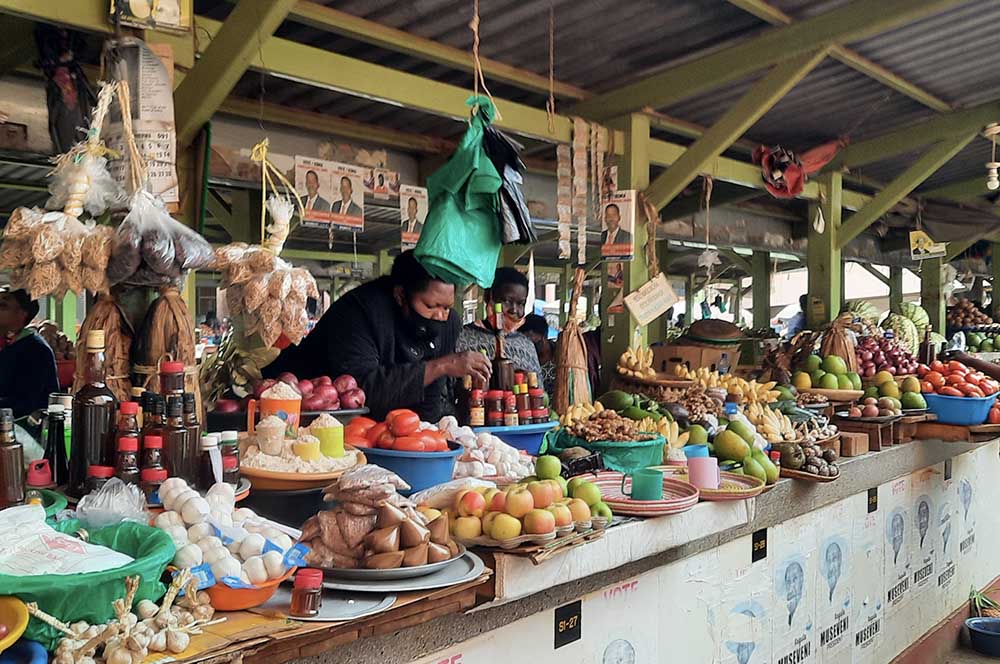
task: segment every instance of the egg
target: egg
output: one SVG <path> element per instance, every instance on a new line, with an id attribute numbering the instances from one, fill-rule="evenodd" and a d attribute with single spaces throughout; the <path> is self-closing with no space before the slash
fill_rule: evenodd
<path id="1" fill-rule="evenodd" d="M 256 586 L 266 583 L 268 579 L 268 574 L 263 560 L 260 555 L 249 557 L 243 564 L 243 569 L 246 573 L 251 583 Z"/>
<path id="2" fill-rule="evenodd" d="M 265 544 L 265 540 L 263 536 L 259 534 L 250 534 L 242 540 L 239 551 L 239 554 L 242 559 L 246 560 L 252 557 L 261 555 L 263 548 Z"/>

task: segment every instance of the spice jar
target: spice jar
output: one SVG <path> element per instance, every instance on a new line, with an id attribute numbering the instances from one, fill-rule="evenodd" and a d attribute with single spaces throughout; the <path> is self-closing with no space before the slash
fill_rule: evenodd
<path id="1" fill-rule="evenodd" d="M 472 389 L 469 404 L 469 426 L 476 427 L 480 427 L 485 425 L 485 398 L 481 389 Z"/>
<path id="2" fill-rule="evenodd" d="M 132 401 L 127 401 L 120 404 L 119 408 L 118 419 L 117 436 L 119 440 L 126 437 L 138 439 L 140 434 L 140 429 L 138 421 L 139 404 Z"/>
<path id="3" fill-rule="evenodd" d="M 140 478 L 140 472 L 138 464 L 138 440 L 135 438 L 123 437 L 118 440 L 118 444 L 115 467 L 115 476 L 127 484 L 139 484 Z"/>
<path id="4" fill-rule="evenodd" d="M 322 592 L 323 574 L 321 570 L 313 569 L 301 569 L 296 573 L 290 605 L 289 615 L 296 617 L 314 617 L 318 615 L 322 602 Z"/>
<path id="5" fill-rule="evenodd" d="M 141 488 L 146 497 L 147 504 L 152 506 L 161 505 L 162 503 L 158 493 L 162 483 L 166 480 L 168 475 L 166 470 L 162 468 L 146 468 L 141 471 Z"/>
<path id="6" fill-rule="evenodd" d="M 518 426 L 519 420 L 516 399 L 512 392 L 508 392 L 505 397 L 505 404 L 503 422 L 503 426 Z"/>
<path id="7" fill-rule="evenodd" d="M 540 420 L 539 412 L 546 408 L 545 405 L 545 393 L 543 389 L 536 387 L 528 389 L 530 404 L 530 409 L 533 414 L 533 422 L 538 423 L 548 421 L 547 411 L 544 420 Z"/>
<path id="8" fill-rule="evenodd" d="M 519 419 L 519 424 L 530 424 L 532 421 L 532 410 L 530 404 L 530 397 L 528 391 L 528 386 L 522 382 L 515 384 L 514 389 L 515 398 Z"/>
<path id="9" fill-rule="evenodd" d="M 163 468 L 162 455 L 163 441 L 161 436 L 148 435 L 143 442 L 142 464 L 141 465 L 142 469 L 158 469 Z"/>
<path id="10" fill-rule="evenodd" d="M 201 453 L 199 462 L 198 483 L 198 488 L 206 491 L 222 479 L 222 465 L 221 454 L 218 446 L 219 438 L 217 434 L 207 434 L 202 437 L 200 444 Z"/>
<path id="11" fill-rule="evenodd" d="M 491 390 L 486 393 L 485 398 L 486 425 L 492 427 L 499 426 L 503 426 L 504 420 L 504 405 L 503 392 L 499 390 Z"/>
<path id="12" fill-rule="evenodd" d="M 94 492 L 100 490 L 114 475 L 115 470 L 112 466 L 90 465 L 87 470 L 86 487 L 88 493 Z"/>
<path id="13" fill-rule="evenodd" d="M 240 464 L 238 438 L 238 432 L 234 431 L 225 431 L 220 434 L 220 448 L 222 457 L 223 477 L 223 481 L 234 486 L 238 484 L 240 476 Z"/>
<path id="14" fill-rule="evenodd" d="M 160 395 L 167 396 L 173 394 L 182 394 L 185 388 L 184 383 L 184 372 L 185 368 L 182 362 L 172 362 L 162 362 L 160 365 Z"/>

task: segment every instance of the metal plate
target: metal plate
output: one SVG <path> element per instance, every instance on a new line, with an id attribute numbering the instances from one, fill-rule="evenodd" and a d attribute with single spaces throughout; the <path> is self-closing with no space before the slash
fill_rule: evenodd
<path id="1" fill-rule="evenodd" d="M 456 542 L 459 548 L 458 556 L 444 561 L 413 567 L 404 567 L 389 569 L 366 569 L 362 568 L 354 569 L 337 568 L 333 569 L 324 569 L 324 574 L 328 577 L 334 577 L 340 579 L 365 580 L 392 580 L 418 577 L 435 573 L 448 565 L 456 559 L 461 557 L 466 551 L 465 546 L 460 543 Z"/>
<path id="2" fill-rule="evenodd" d="M 834 413 L 837 417 L 845 421 L 852 422 L 877 423 L 886 423 L 895 421 L 904 416 L 902 415 L 879 416 L 873 417 L 851 417 L 847 415 L 847 411 L 841 411 Z"/>
<path id="3" fill-rule="evenodd" d="M 292 593 L 291 589 L 286 586 L 281 586 L 268 602 L 259 607 L 259 610 L 278 613 L 296 621 L 315 622 L 336 622 L 356 619 L 376 614 L 391 609 L 397 598 L 395 594 L 354 593 L 343 591 L 324 589 L 321 609 L 316 617 L 289 616 L 288 611 Z"/>
<path id="4" fill-rule="evenodd" d="M 450 561 L 448 565 L 432 574 L 404 579 L 367 580 L 358 580 L 329 577 L 324 578 L 323 586 L 327 589 L 356 592 L 379 593 L 396 593 L 429 590 L 453 586 L 471 581 L 479 577 L 485 569 L 484 562 L 475 554 L 468 551 L 463 555 Z"/>

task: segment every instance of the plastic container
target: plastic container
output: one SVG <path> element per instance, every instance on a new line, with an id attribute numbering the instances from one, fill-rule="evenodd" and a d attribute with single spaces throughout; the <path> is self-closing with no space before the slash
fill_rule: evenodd
<path id="1" fill-rule="evenodd" d="M 279 578 L 271 580 L 253 588 L 245 588 L 237 589 L 218 583 L 205 589 L 210 598 L 211 605 L 218 611 L 239 611 L 259 606 L 269 600 L 274 594 L 281 583 L 292 575 L 297 568 L 292 568 Z"/>
<path id="2" fill-rule="evenodd" d="M 499 438 L 505 443 L 517 449 L 522 450 L 533 456 L 539 454 L 545 433 L 560 424 L 554 420 L 537 424 L 524 424 L 514 427 L 499 426 L 495 427 L 477 427 L 473 429 L 477 433 L 484 432 L 493 434 Z"/>
<path id="3" fill-rule="evenodd" d="M 970 643 L 973 649 L 980 653 L 993 657 L 1000 657 L 1000 618 L 982 617 L 974 617 L 966 620 L 965 624 L 969 631 L 970 637 Z"/>
<path id="4" fill-rule="evenodd" d="M 945 424 L 968 426 L 983 424 L 987 419 L 991 406 L 996 400 L 996 395 L 978 398 L 979 397 L 955 397 L 928 393 L 923 395 L 927 404 L 929 411 L 937 416 L 939 422 Z"/>
<path id="5" fill-rule="evenodd" d="M 453 477 L 456 460 L 463 453 L 463 448 L 455 443 L 449 443 L 449 452 L 411 452 L 374 448 L 367 448 L 363 450 L 368 462 L 396 473 L 412 488 L 408 491 L 399 491 L 405 496 L 439 484 L 450 481 Z"/>
<path id="6" fill-rule="evenodd" d="M 0 641 L 0 652 L 4 652 L 18 640 L 24 632 L 28 624 L 29 614 L 25 603 L 16 597 L 5 596 L 0 598 L 0 622 L 6 626 L 8 631 Z"/>

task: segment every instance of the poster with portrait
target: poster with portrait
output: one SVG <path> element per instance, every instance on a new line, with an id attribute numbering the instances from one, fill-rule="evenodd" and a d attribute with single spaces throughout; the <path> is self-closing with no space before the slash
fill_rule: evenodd
<path id="1" fill-rule="evenodd" d="M 637 198 L 635 190 L 614 191 L 602 204 L 601 260 L 626 261 L 633 260 L 635 251 L 634 242 L 634 226 L 636 215 L 636 202 Z"/>
<path id="2" fill-rule="evenodd" d="M 404 252 L 415 247 L 419 239 L 427 215 L 429 202 L 426 188 L 407 185 L 401 185 L 399 189 L 399 198 L 401 221 L 401 247 Z"/>
<path id="3" fill-rule="evenodd" d="M 385 168 L 372 168 L 367 171 L 364 182 L 365 189 L 365 193 L 372 195 L 375 199 L 393 199 L 401 195 L 401 187 L 398 173 Z"/>
<path id="4" fill-rule="evenodd" d="M 941 472 L 941 480 L 937 482 L 932 493 L 934 509 L 931 513 L 932 517 L 931 527 L 935 532 L 937 540 L 935 568 L 936 568 L 936 587 L 943 591 L 951 588 L 956 581 L 956 559 L 958 554 L 959 528 L 960 517 L 957 509 L 958 505 L 956 483 L 951 477 L 946 477 L 946 472 Z"/>
<path id="5" fill-rule="evenodd" d="M 302 200 L 305 211 L 303 225 L 317 227 L 331 227 L 336 230 L 364 232 L 364 179 L 367 169 L 352 165 L 300 156 L 295 156 L 295 187 Z"/>
<path id="6" fill-rule="evenodd" d="M 165 30 L 177 32 L 185 32 L 191 29 L 191 15 L 192 3 L 180 0 L 110 0 L 110 16 L 112 21 L 118 20 L 121 25 L 150 30 Z"/>
<path id="7" fill-rule="evenodd" d="M 916 530 L 912 516 L 913 502 L 911 498 L 910 477 L 906 476 L 889 483 L 880 494 L 880 499 L 884 504 L 885 513 L 884 534 L 884 566 L 885 605 L 888 620 L 913 597 L 911 575 L 913 571 L 911 556 L 915 547 L 911 544 Z"/>
<path id="8" fill-rule="evenodd" d="M 773 547 L 771 628 L 772 632 L 772 662 L 798 662 L 804 664 L 817 662 L 816 613 L 817 579 L 816 560 L 816 533 L 810 521 L 811 515 L 787 522 L 774 529 L 769 542 Z"/>
<path id="9" fill-rule="evenodd" d="M 853 592 L 852 659 L 853 664 L 880 664 L 876 655 L 884 633 L 883 567 L 884 549 L 884 510 L 879 507 L 876 497 L 888 487 L 875 489 L 875 501 L 870 503 L 862 499 L 857 502 L 855 514 L 852 543 L 852 584 Z"/>
<path id="10" fill-rule="evenodd" d="M 748 560 L 743 564 L 725 571 L 721 576 L 720 601 L 713 616 L 716 630 L 715 640 L 718 645 L 718 654 L 714 660 L 724 664 L 768 664 L 772 655 L 770 614 L 769 610 L 771 590 L 768 559 L 764 558 L 755 562 Z M 739 544 L 741 556 L 745 555 L 750 538 L 743 538 Z"/>
<path id="11" fill-rule="evenodd" d="M 840 662 L 851 649 L 852 633 L 852 554 L 850 529 L 845 526 L 851 523 L 851 516 L 848 511 L 850 501 L 841 501 L 822 512 L 817 518 L 830 526 L 819 533 L 817 556 L 818 560 L 815 584 L 817 595 L 815 599 L 819 655 L 818 662 Z"/>
<path id="12" fill-rule="evenodd" d="M 911 512 L 913 533 L 913 571 L 911 577 L 912 592 L 918 595 L 936 588 L 936 565 L 938 541 L 938 530 L 936 526 L 932 527 L 936 512 L 934 496 L 933 496 L 937 475 L 931 468 L 911 475 L 911 495 L 915 496 Z"/>

